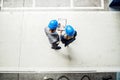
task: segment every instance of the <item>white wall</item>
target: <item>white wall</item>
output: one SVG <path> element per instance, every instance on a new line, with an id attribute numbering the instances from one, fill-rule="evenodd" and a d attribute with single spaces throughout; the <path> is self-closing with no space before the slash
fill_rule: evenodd
<path id="1" fill-rule="evenodd" d="M 33 68 L 35 67 L 40 68 L 47 67 L 52 68 L 69 67 L 73 68 L 75 67 L 79 68 L 90 67 L 120 67 L 120 13 L 118 12 L 82 12 L 62 11 L 64 12 L 56 11 L 47 11 L 29 12 L 25 11 L 27 12 L 0 12 L 0 66 L 3 67 L 14 67 L 29 68 Z M 75 41 L 67 48 L 64 47 L 62 43 L 59 44 L 62 46 L 62 49 L 58 51 L 52 50 L 50 46 L 49 42 L 44 32 L 44 27 L 46 27 L 51 19 L 57 19 L 59 18 L 65 18 L 68 20 L 68 24 L 70 24 L 75 27 L 78 33 L 76 41 Z"/>

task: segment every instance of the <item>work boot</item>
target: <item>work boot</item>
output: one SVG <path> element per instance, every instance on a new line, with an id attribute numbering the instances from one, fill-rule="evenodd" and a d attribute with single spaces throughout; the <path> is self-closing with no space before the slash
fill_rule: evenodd
<path id="1" fill-rule="evenodd" d="M 59 46 L 55 47 L 50 47 L 53 49 L 58 50 L 62 48 Z"/>
<path id="2" fill-rule="evenodd" d="M 69 46 L 69 44 L 65 43 L 64 46 L 65 47 Z"/>

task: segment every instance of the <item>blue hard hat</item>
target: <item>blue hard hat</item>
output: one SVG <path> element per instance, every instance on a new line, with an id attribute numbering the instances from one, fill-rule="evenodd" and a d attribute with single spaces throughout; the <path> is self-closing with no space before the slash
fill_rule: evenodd
<path id="1" fill-rule="evenodd" d="M 65 30 L 65 31 L 68 36 L 72 36 L 76 33 L 75 32 L 74 28 L 70 25 L 66 25 Z"/>
<path id="2" fill-rule="evenodd" d="M 52 29 L 56 29 L 58 26 L 58 21 L 56 20 L 51 20 L 48 25 L 49 28 Z"/>

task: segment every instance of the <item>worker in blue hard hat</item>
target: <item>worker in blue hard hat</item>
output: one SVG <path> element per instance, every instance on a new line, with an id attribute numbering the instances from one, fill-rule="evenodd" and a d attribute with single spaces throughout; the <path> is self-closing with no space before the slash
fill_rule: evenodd
<path id="1" fill-rule="evenodd" d="M 50 43 L 51 43 L 52 47 L 50 48 L 57 50 L 61 49 L 61 47 L 57 45 L 59 45 L 59 40 L 60 42 L 59 37 L 59 36 L 57 32 L 56 31 L 56 30 L 59 25 L 57 20 L 51 20 L 48 25 L 49 26 L 45 27 L 45 32 L 48 38 Z"/>
<path id="2" fill-rule="evenodd" d="M 75 31 L 75 29 L 70 25 L 66 25 L 65 28 L 65 32 L 66 33 L 62 34 L 63 31 L 60 31 L 61 41 L 64 45 L 66 47 L 67 46 L 75 40 L 77 35 L 77 31 Z"/>

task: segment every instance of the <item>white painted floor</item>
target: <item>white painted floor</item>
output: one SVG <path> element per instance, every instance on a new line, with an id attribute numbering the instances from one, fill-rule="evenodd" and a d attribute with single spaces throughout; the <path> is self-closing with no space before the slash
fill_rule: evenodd
<path id="1" fill-rule="evenodd" d="M 41 11 L 31 12 L 27 11 L 23 12 L 9 12 L 5 11 L 7 12 L 0 12 L 0 70 L 6 70 L 10 68 L 29 69 L 40 70 L 42 71 L 52 69 L 60 70 L 60 68 L 64 69 L 75 70 L 73 69 L 80 70 L 88 69 L 92 67 L 99 68 L 103 67 L 102 68 L 106 67 L 111 68 L 111 69 L 115 67 L 120 68 L 120 12 L 98 12 L 94 11 L 92 12 L 82 11 L 78 12 L 68 11 Z M 51 19 L 57 19 L 60 18 L 66 18 L 68 23 L 69 24 L 73 26 L 74 26 L 78 33 L 76 41 L 73 42 L 69 47 L 65 48 L 61 42 L 60 44 L 62 47 L 62 49 L 58 51 L 52 50 L 48 40 L 44 32 L 44 27 L 46 27 Z"/>

